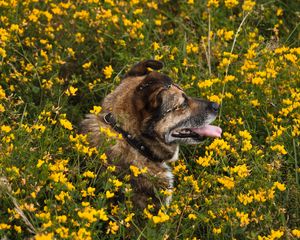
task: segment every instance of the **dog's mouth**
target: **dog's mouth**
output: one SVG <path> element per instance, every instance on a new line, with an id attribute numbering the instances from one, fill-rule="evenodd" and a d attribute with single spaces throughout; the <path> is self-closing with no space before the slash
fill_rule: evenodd
<path id="1" fill-rule="evenodd" d="M 180 128 L 174 129 L 171 133 L 171 135 L 172 137 L 182 139 L 191 138 L 198 141 L 201 141 L 207 138 L 207 137 L 211 137 L 215 138 L 217 137 L 221 137 L 222 130 L 220 127 L 212 125 L 207 125 L 197 128 Z"/>

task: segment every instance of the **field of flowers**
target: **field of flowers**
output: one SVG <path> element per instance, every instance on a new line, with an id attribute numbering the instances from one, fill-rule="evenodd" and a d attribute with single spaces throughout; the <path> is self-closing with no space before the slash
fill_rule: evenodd
<path id="1" fill-rule="evenodd" d="M 211 239 L 300 239 L 300 131 L 299 6 L 297 1 L 271 0 L 188 0 L 184 1 L 172 0 L 101 0 L 68 1 L 48 0 L 0 0 L 0 239 Z M 114 88 L 131 65 L 143 59 L 157 59 L 165 63 L 163 71 L 167 73 L 191 95 L 209 99 L 223 104 L 217 122 L 223 129 L 223 138 L 206 140 L 202 145 L 182 148 L 179 161 L 172 165 L 176 180 L 173 200 L 169 207 L 164 207 L 155 213 L 151 205 L 138 213 L 130 202 L 131 187 L 129 183 L 130 176 L 120 179 L 113 166 L 105 169 L 106 149 L 89 147 L 85 137 L 78 133 L 79 122 L 85 114 L 91 112 L 97 114 L 100 110 L 101 99 Z M 126 199 L 122 202 L 113 201 L 118 192 L 124 193 Z M 107 136 L 107 148 L 114 140 L 114 136 Z"/>

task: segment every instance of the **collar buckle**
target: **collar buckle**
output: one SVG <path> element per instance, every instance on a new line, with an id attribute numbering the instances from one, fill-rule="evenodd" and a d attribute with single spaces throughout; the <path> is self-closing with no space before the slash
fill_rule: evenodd
<path id="1" fill-rule="evenodd" d="M 110 124 L 111 114 L 112 113 L 107 113 L 107 114 L 103 116 L 103 120 L 104 120 L 106 124 Z"/>

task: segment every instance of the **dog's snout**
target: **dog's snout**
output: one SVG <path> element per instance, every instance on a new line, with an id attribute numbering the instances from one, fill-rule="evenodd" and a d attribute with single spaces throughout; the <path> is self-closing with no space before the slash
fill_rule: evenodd
<path id="1" fill-rule="evenodd" d="M 215 102 L 209 102 L 207 108 L 209 110 L 214 112 L 218 112 L 219 106 L 219 104 Z"/>

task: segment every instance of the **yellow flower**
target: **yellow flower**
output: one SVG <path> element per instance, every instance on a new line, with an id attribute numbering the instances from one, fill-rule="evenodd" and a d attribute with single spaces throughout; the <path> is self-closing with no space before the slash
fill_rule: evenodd
<path id="1" fill-rule="evenodd" d="M 75 96 L 77 91 L 78 91 L 78 88 L 74 88 L 73 86 L 70 86 L 65 92 L 67 96 Z"/>
<path id="2" fill-rule="evenodd" d="M 251 140 L 243 140 L 243 145 L 241 149 L 242 152 L 246 152 L 252 149 L 252 145 L 250 141 Z"/>
<path id="3" fill-rule="evenodd" d="M 108 221 L 108 219 L 107 215 L 104 210 L 104 209 L 101 208 L 101 209 L 97 211 L 97 217 L 99 217 L 99 219 L 104 221 Z"/>
<path id="4" fill-rule="evenodd" d="M 238 195 L 238 199 L 242 204 L 246 205 L 253 202 L 253 196 L 252 196 L 249 194 L 240 194 Z"/>
<path id="5" fill-rule="evenodd" d="M 207 212 L 209 216 L 213 219 L 217 218 L 216 217 L 216 216 L 213 212 L 212 210 L 208 210 L 208 212 Z"/>
<path id="6" fill-rule="evenodd" d="M 197 216 L 196 215 L 191 213 L 191 214 L 188 215 L 188 218 L 192 220 L 198 219 L 197 218 Z"/>
<path id="7" fill-rule="evenodd" d="M 216 95 L 214 95 L 206 97 L 208 98 L 208 100 L 215 102 L 219 104 L 222 102 L 222 98 L 220 98 L 220 97 Z"/>
<path id="8" fill-rule="evenodd" d="M 117 188 L 121 187 L 123 184 L 122 182 L 117 179 L 114 179 L 113 181 L 113 185 Z"/>
<path id="9" fill-rule="evenodd" d="M 138 8 L 134 10 L 133 13 L 134 15 L 138 15 L 143 13 L 143 9 L 142 8 Z"/>
<path id="10" fill-rule="evenodd" d="M 222 155 L 226 153 L 227 150 L 228 152 L 231 148 L 231 147 L 228 143 L 228 142 L 223 139 L 214 139 L 212 143 L 208 146 L 205 148 L 208 150 L 210 150 L 218 154 Z"/>
<path id="11" fill-rule="evenodd" d="M 147 6 L 150 8 L 152 8 L 156 10 L 158 9 L 158 4 L 153 1 L 151 1 L 147 3 Z"/>
<path id="12" fill-rule="evenodd" d="M 11 127 L 7 125 L 2 125 L 0 129 L 1 131 L 7 133 L 11 131 Z"/>
<path id="13" fill-rule="evenodd" d="M 207 5 L 208 8 L 213 7 L 218 7 L 219 5 L 219 1 L 217 0 L 208 0 Z"/>
<path id="14" fill-rule="evenodd" d="M 213 152 L 211 151 L 207 152 L 206 150 L 205 155 L 206 156 L 202 157 L 200 156 L 196 161 L 198 164 L 204 167 L 206 167 L 216 164 L 217 162 L 216 160 L 212 158 Z"/>
<path id="15" fill-rule="evenodd" d="M 187 168 L 183 161 L 181 160 L 180 159 L 177 163 L 179 164 L 173 168 L 173 174 L 175 175 L 179 175 L 183 174 L 187 172 Z"/>
<path id="16" fill-rule="evenodd" d="M 75 57 L 75 51 L 71 48 L 67 48 L 67 53 L 70 55 L 68 56 Z"/>
<path id="17" fill-rule="evenodd" d="M 105 134 L 107 137 L 112 138 L 117 138 L 122 139 L 122 135 L 120 134 L 118 134 L 112 131 L 108 128 L 100 127 L 100 132 Z"/>
<path id="18" fill-rule="evenodd" d="M 137 167 L 133 165 L 131 165 L 130 168 L 131 172 L 133 173 L 134 177 L 138 177 L 138 175 L 142 174 L 147 172 L 147 167 L 140 169 Z"/>
<path id="19" fill-rule="evenodd" d="M 239 3 L 239 1 L 237 0 L 225 0 L 225 2 L 224 2 L 226 7 L 228 8 L 232 8 L 238 5 Z"/>
<path id="20" fill-rule="evenodd" d="M 87 191 L 88 195 L 93 196 L 95 196 L 94 191 L 95 193 L 95 188 L 91 187 L 88 187 Z"/>
<path id="21" fill-rule="evenodd" d="M 153 215 L 149 212 L 149 210 L 145 208 L 143 211 L 144 214 L 148 219 L 152 219 Z M 149 206 L 149 205 L 148 204 L 148 206 Z"/>
<path id="22" fill-rule="evenodd" d="M 269 237 L 271 238 L 269 239 L 277 239 L 281 238 L 284 234 L 284 232 L 280 230 L 274 231 L 275 230 L 271 230 L 271 233 Z"/>
<path id="23" fill-rule="evenodd" d="M 88 202 L 83 202 L 80 204 L 84 207 L 90 206 L 90 203 Z"/>
<path id="24" fill-rule="evenodd" d="M 90 113 L 97 115 L 98 114 L 101 112 L 102 108 L 101 106 L 93 106 L 93 108 L 94 109 L 90 110 Z"/>
<path id="25" fill-rule="evenodd" d="M 236 212 L 236 216 L 240 219 L 240 226 L 242 227 L 247 226 L 250 222 L 248 215 L 248 212 L 247 214 L 243 212 Z"/>
<path id="26" fill-rule="evenodd" d="M 84 10 L 80 11 L 74 12 L 76 13 L 72 16 L 76 19 L 77 18 L 83 20 L 87 20 L 89 17 L 89 12 L 85 11 L 87 10 Z"/>
<path id="27" fill-rule="evenodd" d="M 97 212 L 94 208 L 90 207 L 85 207 L 83 211 L 78 211 L 78 216 L 81 218 L 86 220 L 91 223 L 96 222 L 97 220 L 96 216 L 95 216 Z"/>
<path id="28" fill-rule="evenodd" d="M 0 47 L 0 55 L 3 59 L 4 58 L 7 56 L 5 49 L 4 49 Z"/>
<path id="29" fill-rule="evenodd" d="M 222 231 L 222 229 L 220 228 L 213 228 L 213 233 L 216 234 L 220 234 Z"/>
<path id="30" fill-rule="evenodd" d="M 88 206 L 83 209 L 84 210 L 78 211 L 78 216 L 81 218 L 86 220 L 90 223 L 96 222 L 98 219 L 99 218 L 100 220 L 107 221 L 108 219 L 107 215 L 106 214 L 102 208 L 100 210 L 96 210 L 95 208 Z"/>
<path id="31" fill-rule="evenodd" d="M 157 19 L 155 20 L 154 21 L 155 25 L 157 26 L 161 26 L 162 22 L 161 19 Z"/>
<path id="32" fill-rule="evenodd" d="M 71 122 L 66 119 L 61 119 L 59 120 L 61 125 L 65 128 L 69 130 L 73 130 L 73 126 L 72 126 Z"/>
<path id="33" fill-rule="evenodd" d="M 220 82 L 220 79 L 218 78 L 213 78 L 215 79 L 210 79 L 202 81 L 200 81 L 198 82 L 198 86 L 200 89 L 204 88 L 208 88 L 212 86 L 214 84 Z"/>
<path id="34" fill-rule="evenodd" d="M 297 63 L 297 56 L 293 54 L 289 53 L 290 54 L 285 54 L 284 57 L 288 60 L 295 64 Z"/>
<path id="35" fill-rule="evenodd" d="M 78 233 L 73 232 L 72 235 L 73 239 L 84 240 L 92 240 L 91 233 L 91 232 L 82 227 L 83 228 L 81 228 L 76 232 Z"/>
<path id="36" fill-rule="evenodd" d="M 274 146 L 269 147 L 272 148 L 270 149 L 277 152 L 283 155 L 286 155 L 287 153 L 287 152 L 284 147 L 285 146 L 281 145 L 278 144 Z"/>
<path id="37" fill-rule="evenodd" d="M 67 216 L 66 215 L 62 215 L 60 216 L 56 216 L 56 220 L 60 223 L 65 223 L 67 220 Z"/>
<path id="38" fill-rule="evenodd" d="M 60 228 L 56 228 L 55 231 L 60 237 L 60 238 L 64 239 L 68 238 L 69 234 L 69 229 L 65 227 L 58 227 Z"/>
<path id="39" fill-rule="evenodd" d="M 252 100 L 250 102 L 252 106 L 256 107 L 260 106 L 260 102 L 256 99 Z"/>
<path id="40" fill-rule="evenodd" d="M 44 220 L 42 221 L 46 221 L 50 220 L 50 218 L 51 216 L 49 212 L 45 213 L 46 212 L 40 212 L 42 213 L 38 213 L 34 215 L 39 219 Z"/>
<path id="41" fill-rule="evenodd" d="M 44 234 L 40 233 L 42 234 L 37 234 L 34 238 L 34 240 L 53 240 L 54 238 L 54 233 L 46 233 Z"/>
<path id="42" fill-rule="evenodd" d="M 113 0 L 106 0 L 103 2 L 110 4 L 111 6 L 115 6 L 115 4 Z"/>
<path id="43" fill-rule="evenodd" d="M 87 171 L 82 174 L 84 177 L 92 178 L 95 178 L 96 176 L 96 174 L 90 171 Z"/>
<path id="44" fill-rule="evenodd" d="M 0 230 L 7 230 L 11 228 L 11 226 L 7 224 L 3 223 L 0 223 Z"/>
<path id="45" fill-rule="evenodd" d="M 195 44 L 191 43 L 186 46 L 186 51 L 188 54 L 191 53 L 198 53 L 199 49 L 199 47 Z"/>
<path id="46" fill-rule="evenodd" d="M 242 131 L 239 131 L 239 135 L 243 138 L 243 142 L 242 140 L 243 145 L 241 150 L 244 152 L 249 151 L 252 147 L 251 141 L 250 141 L 252 138 L 251 134 L 246 130 Z"/>
<path id="47" fill-rule="evenodd" d="M 132 219 L 135 214 L 133 213 L 132 213 L 128 214 L 128 215 L 125 219 L 125 221 L 126 223 L 132 221 Z"/>
<path id="48" fill-rule="evenodd" d="M 85 37 L 80 33 L 76 33 L 75 36 L 75 41 L 78 43 L 83 43 L 85 41 Z"/>
<path id="49" fill-rule="evenodd" d="M 100 157 L 100 158 L 105 164 L 107 161 L 107 157 L 105 153 L 103 153 Z M 115 169 L 115 166 L 110 166 L 110 167 Z"/>
<path id="50" fill-rule="evenodd" d="M 70 199 L 71 197 L 68 192 L 61 191 L 59 195 L 55 195 L 55 199 L 62 202 L 63 205 L 65 203 L 65 199 Z"/>
<path id="51" fill-rule="evenodd" d="M 65 182 L 65 185 L 69 191 L 71 191 L 75 189 L 74 185 L 70 182 Z"/>
<path id="52" fill-rule="evenodd" d="M 265 78 L 259 77 L 255 77 L 251 79 L 252 84 L 257 85 L 263 85 L 265 80 Z"/>
<path id="53" fill-rule="evenodd" d="M 108 166 L 107 169 L 109 172 L 115 172 L 116 170 L 116 166 Z"/>
<path id="54" fill-rule="evenodd" d="M 91 64 L 91 62 L 88 62 L 82 65 L 83 69 L 85 69 L 85 70 L 90 68 Z"/>
<path id="55" fill-rule="evenodd" d="M 0 113 L 6 112 L 5 111 L 5 106 L 4 108 L 3 104 L 0 103 Z M 0 97 L 0 99 L 1 99 L 1 98 Z"/>
<path id="56" fill-rule="evenodd" d="M 256 62 L 246 59 L 244 62 L 243 66 L 241 67 L 242 73 L 245 71 L 247 71 L 252 70 L 257 68 L 257 62 Z"/>
<path id="57" fill-rule="evenodd" d="M 163 212 L 164 211 L 159 210 L 158 214 L 157 216 L 153 216 L 152 219 L 155 224 L 160 223 L 162 223 L 168 221 L 170 218 L 168 215 Z"/>
<path id="58" fill-rule="evenodd" d="M 243 177 L 242 178 L 249 176 L 250 172 L 250 170 L 248 169 L 246 164 L 241 164 L 243 165 L 238 165 L 234 167 L 230 168 L 230 172 L 233 173 L 237 173 L 239 177 Z"/>
<path id="59" fill-rule="evenodd" d="M 198 193 L 200 192 L 200 187 L 199 189 L 198 181 L 194 179 L 194 176 L 192 175 L 188 176 L 186 176 L 184 177 L 184 181 L 190 183 L 192 186 L 195 192 Z"/>
<path id="60" fill-rule="evenodd" d="M 44 132 L 46 128 L 44 125 L 34 124 L 32 127 L 32 129 L 37 130 L 41 132 Z"/>
<path id="61" fill-rule="evenodd" d="M 282 8 L 278 8 L 276 12 L 277 17 L 278 16 L 282 16 L 283 14 L 283 9 Z"/>
<path id="62" fill-rule="evenodd" d="M 278 190 L 282 191 L 285 191 L 286 189 L 285 185 L 281 183 L 277 182 L 274 183 L 274 188 L 275 186 Z"/>
<path id="63" fill-rule="evenodd" d="M 224 34 L 224 39 L 227 41 L 229 41 L 233 39 L 234 33 L 233 31 L 226 31 Z"/>
<path id="64" fill-rule="evenodd" d="M 49 90 L 51 89 L 53 85 L 53 81 L 52 80 L 48 80 L 44 79 L 42 81 L 42 88 Z"/>
<path id="65" fill-rule="evenodd" d="M 246 130 L 242 131 L 239 131 L 239 135 L 243 138 L 249 140 L 253 139 L 252 138 L 251 134 Z"/>
<path id="66" fill-rule="evenodd" d="M 21 233 L 22 231 L 21 227 L 16 225 L 14 225 L 14 229 L 17 233 Z"/>
<path id="67" fill-rule="evenodd" d="M 29 20 L 33 22 L 37 22 L 38 20 L 39 14 L 40 16 L 40 11 L 37 9 L 33 9 L 32 12 L 28 17 Z"/>
<path id="68" fill-rule="evenodd" d="M 106 197 L 107 199 L 111 198 L 115 195 L 112 191 L 112 194 L 110 191 L 106 191 Z"/>
<path id="69" fill-rule="evenodd" d="M 300 238 L 300 230 L 296 229 L 294 229 L 291 231 L 294 236 L 298 238 Z"/>
<path id="70" fill-rule="evenodd" d="M 255 190 L 252 190 L 251 192 L 253 195 L 254 200 L 258 202 L 264 202 L 267 200 L 266 196 L 267 192 L 264 190 L 260 189 L 257 193 Z"/>
<path id="71" fill-rule="evenodd" d="M 67 182 L 67 179 L 64 173 L 60 172 L 57 173 L 53 172 L 55 173 L 51 173 L 49 177 L 49 179 L 53 180 L 55 182 L 59 182 L 63 183 Z"/>
<path id="72" fill-rule="evenodd" d="M 138 168 L 135 166 L 131 165 L 130 168 L 130 169 L 135 177 L 137 177 L 140 173 L 139 168 Z"/>
<path id="73" fill-rule="evenodd" d="M 111 78 L 113 71 L 113 69 L 111 65 L 108 65 L 110 66 L 106 66 L 103 70 L 103 74 L 104 73 L 106 79 L 107 79 Z"/>
<path id="74" fill-rule="evenodd" d="M 225 83 L 233 81 L 236 79 L 235 76 L 231 75 L 227 75 L 226 77 L 225 75 L 224 81 Z"/>
<path id="75" fill-rule="evenodd" d="M 251 11 L 256 4 L 256 2 L 251 0 L 245 0 L 242 6 L 242 9 L 245 11 Z"/>
<path id="76" fill-rule="evenodd" d="M 230 189 L 231 189 L 235 186 L 234 179 L 231 177 L 230 177 L 224 176 L 226 177 L 221 177 L 217 178 L 218 182 L 222 184 L 225 188 Z"/>
<path id="77" fill-rule="evenodd" d="M 111 233 L 111 234 L 115 235 L 119 229 L 119 227 L 117 223 L 115 222 L 110 221 L 109 224 L 109 226 L 106 233 L 107 234 Z"/>
<path id="78" fill-rule="evenodd" d="M 33 192 L 30 194 L 33 199 L 37 198 L 36 197 L 36 192 Z"/>

